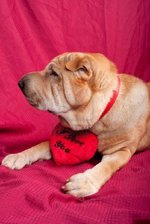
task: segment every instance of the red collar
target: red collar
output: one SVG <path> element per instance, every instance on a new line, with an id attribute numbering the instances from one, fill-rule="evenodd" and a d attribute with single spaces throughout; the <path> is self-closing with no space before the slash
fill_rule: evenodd
<path id="1" fill-rule="evenodd" d="M 103 118 L 109 111 L 111 109 L 115 102 L 118 96 L 121 82 L 119 76 L 118 79 L 117 86 L 115 90 L 113 90 L 113 94 L 111 98 L 110 99 L 110 100 L 106 106 L 99 119 Z"/>

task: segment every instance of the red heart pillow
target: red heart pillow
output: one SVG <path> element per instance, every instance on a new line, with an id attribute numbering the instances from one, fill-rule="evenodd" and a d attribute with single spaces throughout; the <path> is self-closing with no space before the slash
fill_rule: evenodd
<path id="1" fill-rule="evenodd" d="M 90 160 L 94 155 L 97 149 L 98 145 L 98 140 L 96 135 L 91 132 L 87 130 L 81 131 L 74 131 L 68 128 L 66 128 L 58 124 L 53 131 L 50 138 L 50 147 L 53 158 L 55 162 L 59 165 L 63 164 L 68 165 L 76 164 L 79 163 Z"/>

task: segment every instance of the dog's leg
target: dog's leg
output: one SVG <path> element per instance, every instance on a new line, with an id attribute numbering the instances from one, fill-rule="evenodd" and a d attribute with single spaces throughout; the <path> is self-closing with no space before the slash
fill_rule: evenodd
<path id="1" fill-rule="evenodd" d="M 77 197 L 82 197 L 94 194 L 94 193 L 98 192 L 101 187 L 110 179 L 113 174 L 114 173 L 123 166 L 129 161 L 133 153 L 127 148 L 123 148 L 123 149 L 116 152 L 112 154 L 103 156 L 102 161 L 97 165 L 91 169 L 86 170 L 84 173 L 80 173 L 72 176 L 62 188 L 66 194 L 67 193 L 73 195 Z"/>
<path id="2" fill-rule="evenodd" d="M 10 154 L 5 157 L 2 161 L 2 165 L 3 165 L 11 169 L 20 169 L 24 167 L 26 165 L 32 164 L 34 162 L 38 160 L 47 160 L 51 158 L 51 156 L 49 146 L 49 142 L 47 141 L 42 143 L 41 143 L 22 152 L 14 154 Z"/>

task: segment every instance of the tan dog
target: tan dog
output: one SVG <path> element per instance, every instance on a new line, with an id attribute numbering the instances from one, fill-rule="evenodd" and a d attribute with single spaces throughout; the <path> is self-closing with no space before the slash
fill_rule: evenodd
<path id="1" fill-rule="evenodd" d="M 116 171 L 125 165 L 136 151 L 144 149 L 150 145 L 150 86 L 139 79 L 125 74 L 117 74 L 115 65 L 107 59 L 104 55 L 100 54 L 72 53 L 66 53 L 53 59 L 46 67 L 43 71 L 35 72 L 25 76 L 20 82 L 19 85 L 30 104 L 42 110 L 47 110 L 59 115 L 62 124 L 75 130 L 89 129 L 99 137 L 100 143 L 98 151 L 103 155 L 102 161 L 94 167 L 85 171 L 84 173 L 76 174 L 69 179 L 63 188 L 66 193 L 79 197 L 90 195 L 96 193 L 110 178 Z M 51 159 L 49 146 L 49 142 L 45 142 L 17 154 L 12 154 L 5 157 L 1 164 L 12 169 L 19 169 L 40 159 Z M 118 78 L 120 81 L 120 87 L 118 96 L 114 104 L 106 114 L 100 119 L 101 115 L 112 98 L 118 82 Z"/>

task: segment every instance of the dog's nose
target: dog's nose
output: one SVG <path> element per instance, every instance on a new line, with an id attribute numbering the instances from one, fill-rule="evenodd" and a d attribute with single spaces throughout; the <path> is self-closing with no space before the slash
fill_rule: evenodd
<path id="1" fill-rule="evenodd" d="M 25 86 L 25 83 L 23 79 L 19 81 L 18 86 L 19 86 L 21 90 L 23 90 Z"/>

